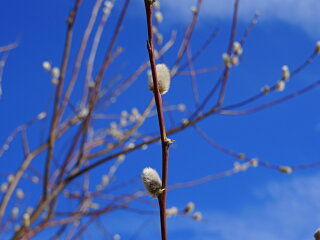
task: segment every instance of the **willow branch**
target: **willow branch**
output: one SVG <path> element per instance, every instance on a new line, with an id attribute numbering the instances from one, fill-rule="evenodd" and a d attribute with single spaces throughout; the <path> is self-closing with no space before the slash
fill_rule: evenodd
<path id="1" fill-rule="evenodd" d="M 150 63 L 152 74 L 154 90 L 154 94 L 157 110 L 160 133 L 162 149 L 162 188 L 164 191 L 158 197 L 160 211 L 160 215 L 161 231 L 162 240 L 167 240 L 166 219 L 166 196 L 167 192 L 166 190 L 167 186 L 168 170 L 168 161 L 170 141 L 167 139 L 164 119 L 162 107 L 162 99 L 159 90 L 158 82 L 154 52 L 154 47 L 152 27 L 152 1 L 148 0 L 145 0 L 145 6 L 147 23 L 148 33 L 147 49 L 148 49 Z"/>
<path id="2" fill-rule="evenodd" d="M 48 150 L 45 165 L 44 181 L 43 188 L 43 199 L 46 199 L 48 191 L 48 183 L 50 171 L 51 162 L 53 155 L 54 148 L 54 144 L 56 139 L 56 134 L 55 134 L 59 121 L 59 114 L 60 102 L 62 94 L 64 81 L 68 63 L 71 46 L 72 39 L 73 33 L 73 28 L 74 24 L 80 4 L 81 4 L 81 0 L 76 0 L 74 7 L 70 13 L 69 17 L 67 21 L 68 25 L 63 57 L 61 67 L 61 73 L 59 77 L 59 80 L 55 95 L 55 100 L 54 104 L 53 115 L 50 130 L 50 134 L 48 144 Z"/>

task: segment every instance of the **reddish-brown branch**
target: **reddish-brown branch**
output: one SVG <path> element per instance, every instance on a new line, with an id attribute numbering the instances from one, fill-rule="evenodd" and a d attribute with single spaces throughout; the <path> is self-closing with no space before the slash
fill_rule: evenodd
<path id="1" fill-rule="evenodd" d="M 63 57 L 61 67 L 61 73 L 60 73 L 58 85 L 56 89 L 54 104 L 53 115 L 50 130 L 50 134 L 48 142 L 48 150 L 45 165 L 44 175 L 43 194 L 43 199 L 46 199 L 48 192 L 48 185 L 52 156 L 53 158 L 54 145 L 56 138 L 56 129 L 58 125 L 60 117 L 59 114 L 60 102 L 62 94 L 65 76 L 67 68 L 69 57 L 70 52 L 73 33 L 73 28 L 74 24 L 80 4 L 81 4 L 81 0 L 76 0 L 74 7 L 70 13 L 69 17 L 67 21 L 68 25 Z"/>
<path id="2" fill-rule="evenodd" d="M 92 76 L 93 68 L 96 57 L 97 51 L 101 38 L 104 28 L 106 23 L 109 18 L 111 11 L 107 12 L 109 13 L 104 13 L 100 21 L 99 25 L 95 34 L 92 46 L 90 52 L 87 65 L 86 78 L 81 102 L 80 106 L 84 106 L 87 100 L 89 89 L 89 82 L 93 80 Z M 111 0 L 112 6 L 113 5 L 115 0 Z"/>
<path id="3" fill-rule="evenodd" d="M 212 174 L 198 179 L 186 182 L 181 183 L 177 183 L 169 187 L 168 190 L 171 191 L 182 188 L 188 188 L 203 184 L 204 183 L 215 180 L 232 175 L 233 174 L 237 173 L 234 169 L 230 169 L 219 173 Z"/>
<path id="4" fill-rule="evenodd" d="M 243 110 L 233 111 L 225 110 L 224 108 L 220 110 L 218 110 L 219 113 L 225 115 L 241 115 L 245 114 L 252 113 L 262 110 L 281 103 L 289 100 L 300 95 L 304 94 L 313 89 L 319 85 L 320 85 L 320 80 L 317 81 L 311 84 L 306 87 L 295 92 L 286 96 L 273 101 L 254 108 Z"/>
<path id="5" fill-rule="evenodd" d="M 152 25 L 152 1 L 148 0 L 145 0 L 145 6 L 147 22 L 148 34 L 147 48 L 148 50 L 150 63 L 152 74 L 154 90 L 154 95 L 157 109 L 159 126 L 160 130 L 160 134 L 162 147 L 162 188 L 165 190 L 158 197 L 160 211 L 160 215 L 161 231 L 162 240 L 167 240 L 166 219 L 166 193 L 168 173 L 168 163 L 169 147 L 170 143 L 166 135 L 165 125 L 162 107 L 162 99 L 159 90 L 156 67 L 154 52 L 154 47 Z"/>
<path id="6" fill-rule="evenodd" d="M 80 152 L 76 167 L 77 168 L 81 165 L 84 159 L 84 150 L 85 143 L 87 139 L 87 132 L 89 128 L 90 122 L 91 117 L 96 104 L 104 75 L 105 72 L 112 60 L 112 52 L 114 48 L 114 46 L 119 35 L 124 18 L 126 14 L 130 1 L 131 0 L 127 0 L 124 4 L 114 32 L 111 41 L 107 50 L 105 58 L 96 80 L 95 85 L 92 91 L 90 92 L 89 105 L 88 113 L 84 121 L 82 126 L 83 132 L 84 133 L 81 141 Z"/>
<path id="7" fill-rule="evenodd" d="M 62 116 L 69 99 L 74 87 L 77 78 L 79 73 L 83 58 L 87 45 L 90 36 L 95 22 L 98 14 L 98 12 L 103 1 L 101 0 L 97 0 L 93 8 L 91 16 L 84 34 L 82 40 L 81 45 L 79 49 L 75 65 L 74 67 L 72 76 L 68 87 L 66 92 L 63 97 L 61 108 L 59 112 L 59 116 Z"/>
<path id="8" fill-rule="evenodd" d="M 26 157 L 30 152 L 29 144 L 27 134 L 25 129 L 23 132 L 22 130 L 21 137 L 21 138 L 23 149 L 25 156 Z"/>
<path id="9" fill-rule="evenodd" d="M 197 3 L 196 7 L 196 11 L 194 13 L 190 24 L 186 31 L 185 35 L 182 42 L 175 62 L 173 67 L 171 71 L 171 74 L 172 76 L 176 75 L 177 72 L 179 67 L 180 62 L 186 51 L 188 46 L 191 39 L 192 34 L 194 31 L 194 29 L 198 20 L 200 9 L 202 5 L 203 1 L 204 0 L 198 0 Z"/>
<path id="10" fill-rule="evenodd" d="M 217 109 L 218 107 L 222 105 L 224 98 L 225 93 L 228 79 L 230 71 L 230 66 L 225 66 L 224 70 L 221 77 L 219 78 L 213 87 L 205 98 L 199 106 L 191 116 L 190 119 L 194 119 L 204 108 L 207 104 L 211 98 L 216 92 L 217 91 L 219 86 L 221 85 L 221 89 L 220 91 L 218 100 L 216 104 L 213 108 L 213 109 Z M 239 0 L 235 0 L 234 8 L 233 13 L 233 19 L 231 27 L 230 39 L 229 42 L 227 52 L 228 55 L 231 56 L 235 39 L 237 25 L 238 15 Z"/>
<path id="11" fill-rule="evenodd" d="M 11 43 L 9 44 L 4 46 L 0 46 L 0 53 L 6 52 L 10 51 L 18 46 L 18 42 L 13 42 L 15 43 Z"/>
<path id="12" fill-rule="evenodd" d="M 234 7 L 233 18 L 232 22 L 231 31 L 228 49 L 227 52 L 228 55 L 231 56 L 235 39 L 237 26 L 238 18 L 239 0 L 235 0 Z M 230 71 L 230 67 L 228 66 L 226 66 L 222 77 L 222 85 L 217 104 L 218 107 L 222 105 L 224 100 L 227 84 Z"/>

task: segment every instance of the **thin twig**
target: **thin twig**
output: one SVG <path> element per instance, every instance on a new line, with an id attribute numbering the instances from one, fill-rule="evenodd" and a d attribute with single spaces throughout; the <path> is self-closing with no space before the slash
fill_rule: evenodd
<path id="1" fill-rule="evenodd" d="M 97 0 L 92 10 L 91 16 L 89 21 L 82 39 L 81 45 L 79 49 L 75 65 L 73 71 L 73 72 L 69 85 L 65 94 L 64 95 L 63 99 L 59 113 L 59 116 L 62 116 L 67 103 L 68 103 L 69 99 L 74 87 L 77 78 L 81 67 L 82 61 L 87 45 L 90 36 L 97 17 L 99 9 L 100 9 L 101 5 L 103 2 L 103 0 Z"/>
<path id="2" fill-rule="evenodd" d="M 46 159 L 45 163 L 43 191 L 43 199 L 46 199 L 48 192 L 48 186 L 49 176 L 50 172 L 51 160 L 53 156 L 54 146 L 56 134 L 56 129 L 58 125 L 60 117 L 59 114 L 59 107 L 63 89 L 64 81 L 67 69 L 72 40 L 74 23 L 82 0 L 76 0 L 75 4 L 73 8 L 70 13 L 69 17 L 67 21 L 68 24 L 67 29 L 66 42 L 65 40 L 64 52 L 61 65 L 61 73 L 59 77 L 58 85 L 56 89 L 55 100 L 54 104 L 53 115 L 50 130 L 50 134 L 48 144 L 48 150 Z"/>
<path id="3" fill-rule="evenodd" d="M 245 114 L 252 113 L 262 110 L 281 103 L 289 100 L 300 95 L 304 94 L 313 89 L 319 85 L 320 85 L 320 80 L 319 80 L 315 82 L 314 82 L 306 87 L 299 90 L 293 93 L 286 96 L 270 102 L 259 106 L 254 108 L 244 110 L 232 111 L 226 110 L 223 108 L 220 110 L 218 110 L 219 113 L 225 115 L 241 115 Z"/>
<path id="4" fill-rule="evenodd" d="M 197 85 L 197 80 L 195 71 L 192 59 L 192 53 L 190 45 L 188 45 L 187 52 L 188 62 L 190 70 L 191 76 L 192 88 L 195 104 L 197 108 L 199 104 L 199 93 Z"/>
<path id="5" fill-rule="evenodd" d="M 83 133 L 84 133 L 81 141 L 80 152 L 78 160 L 76 169 L 75 170 L 83 163 L 85 157 L 84 156 L 84 147 L 87 140 L 87 132 L 89 128 L 91 116 L 95 107 L 96 102 L 98 98 L 98 94 L 101 87 L 102 82 L 104 75 L 105 72 L 112 60 L 112 52 L 114 48 L 117 39 L 119 35 L 124 18 L 127 12 L 128 7 L 130 2 L 130 0 L 126 0 L 124 4 L 121 12 L 115 29 L 110 43 L 106 53 L 104 61 L 101 67 L 95 82 L 95 85 L 92 91 L 91 90 L 91 95 L 89 99 L 89 106 L 88 113 L 85 119 L 81 128 L 83 129 Z"/>
<path id="6" fill-rule="evenodd" d="M 186 51 L 192 36 L 192 34 L 194 31 L 196 24 L 198 20 L 199 14 L 203 1 L 204 0 L 198 0 L 196 6 L 196 10 L 193 14 L 193 16 L 191 22 L 186 31 L 178 53 L 177 56 L 176 60 L 173 67 L 172 68 L 171 72 L 171 76 L 175 76 L 178 71 L 180 62 Z"/>
<path id="7" fill-rule="evenodd" d="M 235 0 L 234 5 L 233 17 L 231 29 L 230 38 L 227 52 L 228 56 L 231 56 L 233 48 L 233 45 L 235 40 L 237 27 L 238 17 L 239 4 L 239 0 Z M 228 79 L 230 71 L 230 66 L 226 66 L 224 72 L 223 71 L 222 81 L 221 92 L 220 90 L 219 98 L 217 103 L 217 107 L 221 106 L 223 103 L 225 95 Z"/>

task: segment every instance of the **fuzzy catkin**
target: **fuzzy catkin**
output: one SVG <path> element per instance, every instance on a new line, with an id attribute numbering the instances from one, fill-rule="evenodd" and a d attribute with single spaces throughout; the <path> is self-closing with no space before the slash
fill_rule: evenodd
<path id="1" fill-rule="evenodd" d="M 158 85 L 160 94 L 164 94 L 168 92 L 169 91 L 171 78 L 169 69 L 168 68 L 165 64 L 157 64 L 156 66 L 156 70 L 158 82 Z M 150 69 L 147 74 L 148 74 L 148 86 L 149 90 L 153 92 L 154 90 L 154 86 L 153 82 L 152 73 Z"/>
<path id="2" fill-rule="evenodd" d="M 162 191 L 162 186 L 160 178 L 156 170 L 152 169 L 154 168 L 146 167 L 148 168 L 144 168 L 142 173 L 141 176 L 144 186 L 148 194 L 154 198 L 160 195 Z"/>
<path id="3" fill-rule="evenodd" d="M 185 208 L 184 211 L 186 214 L 190 213 L 194 210 L 195 206 L 196 205 L 192 202 L 189 202 Z"/>

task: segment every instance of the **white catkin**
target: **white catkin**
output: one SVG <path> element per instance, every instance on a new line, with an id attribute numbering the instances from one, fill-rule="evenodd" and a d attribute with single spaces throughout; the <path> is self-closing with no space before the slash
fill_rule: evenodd
<path id="1" fill-rule="evenodd" d="M 254 158 L 250 160 L 250 164 L 252 167 L 256 167 L 260 164 L 259 163 L 258 159 Z"/>
<path id="2" fill-rule="evenodd" d="M 160 94 L 164 94 L 168 92 L 169 91 L 171 78 L 169 69 L 168 68 L 165 64 L 157 64 L 156 67 L 157 76 L 159 89 Z M 154 90 L 154 88 L 152 74 L 151 70 L 149 70 L 148 73 L 148 86 L 149 90 L 153 92 Z"/>
<path id="3" fill-rule="evenodd" d="M 60 74 L 60 69 L 58 67 L 54 67 L 52 70 L 51 75 L 52 73 L 52 77 L 56 79 L 59 78 Z"/>
<path id="4" fill-rule="evenodd" d="M 287 81 L 290 77 L 290 73 L 289 69 L 287 65 L 284 65 L 282 68 L 282 80 Z"/>
<path id="5" fill-rule="evenodd" d="M 148 194 L 154 198 L 161 194 L 162 190 L 162 186 L 160 178 L 157 172 L 157 171 L 152 168 L 148 167 L 147 167 L 145 168 L 144 168 L 142 173 L 141 175 L 144 186 Z"/>
<path id="6" fill-rule="evenodd" d="M 236 55 L 240 55 L 244 52 L 243 51 L 241 44 L 238 42 L 234 42 L 234 51 Z"/>
<path id="7" fill-rule="evenodd" d="M 187 214 L 192 212 L 195 208 L 195 204 L 193 202 L 189 202 L 186 206 L 184 210 L 185 214 L 186 212 Z"/>
<path id="8" fill-rule="evenodd" d="M 198 10 L 196 6 L 192 6 L 191 8 L 191 12 L 194 14 L 197 14 L 198 12 Z"/>
<path id="9" fill-rule="evenodd" d="M 293 171 L 291 167 L 287 166 L 280 166 L 279 169 L 280 172 L 288 174 L 292 173 L 292 171 Z"/>
<path id="10" fill-rule="evenodd" d="M 17 188 L 16 194 L 17 198 L 21 200 L 22 199 L 24 198 L 24 191 L 23 190 L 19 188 L 18 190 Z"/>
<path id="11" fill-rule="evenodd" d="M 159 1 L 155 1 L 153 4 L 153 8 L 156 10 L 160 10 L 160 5 Z"/>
<path id="12" fill-rule="evenodd" d="M 155 19 L 157 23 L 161 23 L 163 20 L 163 15 L 160 11 L 156 11 L 155 14 Z"/>
<path id="13" fill-rule="evenodd" d="M 25 213 L 23 216 L 23 224 L 25 227 L 29 227 L 30 225 L 30 214 L 29 213 Z"/>
<path id="14" fill-rule="evenodd" d="M 46 118 L 47 114 L 46 112 L 42 112 L 38 114 L 37 117 L 38 120 L 42 120 L 42 119 Z"/>
<path id="15" fill-rule="evenodd" d="M 48 72 L 51 70 L 51 63 L 48 61 L 44 61 L 42 64 L 43 69 Z"/>
<path id="16" fill-rule="evenodd" d="M 18 216 L 19 212 L 19 208 L 18 207 L 14 207 L 11 211 L 11 215 L 12 219 L 16 219 Z"/>
<path id="17" fill-rule="evenodd" d="M 275 86 L 275 90 L 278 91 L 283 91 L 285 88 L 285 82 L 282 80 L 280 80 L 280 82 L 279 80 Z"/>
<path id="18" fill-rule="evenodd" d="M 267 84 L 266 86 L 265 86 L 260 90 L 265 94 L 271 93 L 270 92 L 270 88 Z"/>
<path id="19" fill-rule="evenodd" d="M 202 213 L 200 212 L 195 212 L 193 215 L 193 219 L 197 221 L 201 221 L 202 219 Z"/>
<path id="20" fill-rule="evenodd" d="M 229 54 L 225 53 L 223 55 L 222 53 L 222 58 L 224 63 L 226 67 L 231 67 L 232 65 L 231 58 Z"/>
<path id="21" fill-rule="evenodd" d="M 176 216 L 178 213 L 178 209 L 176 207 L 172 207 L 167 209 L 166 210 L 166 214 L 168 217 L 171 216 Z"/>

